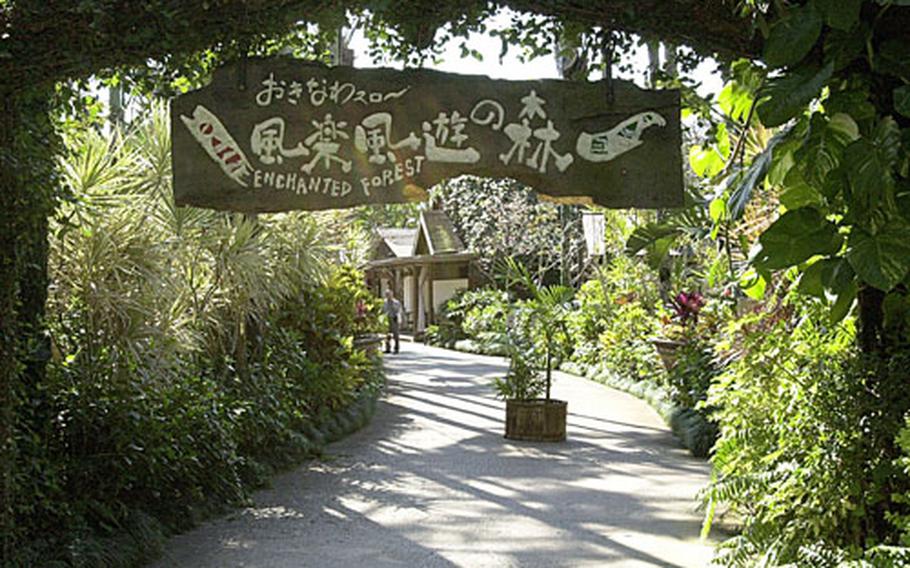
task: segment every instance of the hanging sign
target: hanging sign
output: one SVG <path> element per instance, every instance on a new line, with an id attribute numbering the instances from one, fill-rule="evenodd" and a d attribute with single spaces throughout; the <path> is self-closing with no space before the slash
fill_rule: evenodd
<path id="1" fill-rule="evenodd" d="M 366 204 L 407 202 L 424 199 L 428 188 L 445 179 L 463 174 L 516 179 L 553 198 L 585 198 L 603 206 L 652 208 L 681 206 L 683 197 L 679 92 L 641 90 L 629 82 L 614 81 L 612 105 L 604 84 L 553 80 L 509 81 L 423 70 L 331 68 L 288 57 L 235 62 L 216 71 L 211 85 L 176 97 L 171 109 L 175 198 L 178 204 L 247 212 L 342 208 Z"/>

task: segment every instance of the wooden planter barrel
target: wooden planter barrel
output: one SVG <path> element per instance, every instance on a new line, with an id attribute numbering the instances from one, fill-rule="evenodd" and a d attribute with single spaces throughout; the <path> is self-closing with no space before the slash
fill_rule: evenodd
<path id="1" fill-rule="evenodd" d="M 514 440 L 548 442 L 558 442 L 566 440 L 566 429 L 567 401 L 537 399 L 533 400 L 506 400 L 506 415 L 505 438 Z"/>

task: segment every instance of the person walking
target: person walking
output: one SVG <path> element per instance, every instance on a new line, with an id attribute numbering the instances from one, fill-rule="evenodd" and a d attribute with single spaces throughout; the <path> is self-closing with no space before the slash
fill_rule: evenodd
<path id="1" fill-rule="evenodd" d="M 400 321 L 400 316 L 402 307 L 400 301 L 395 298 L 393 290 L 388 289 L 385 294 L 385 300 L 382 310 L 388 319 L 389 326 L 385 342 L 385 353 L 390 353 L 391 341 L 394 337 L 394 353 L 399 353 Z"/>

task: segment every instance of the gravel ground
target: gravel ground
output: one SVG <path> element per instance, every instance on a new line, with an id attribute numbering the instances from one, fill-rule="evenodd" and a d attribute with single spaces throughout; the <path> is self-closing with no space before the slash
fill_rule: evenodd
<path id="1" fill-rule="evenodd" d="M 654 411 L 636 398 L 583 379 L 556 374 L 553 397 L 569 400 L 569 441 L 553 445 L 503 440 L 504 404 L 493 397 L 490 378 L 503 374 L 508 364 L 502 359 L 477 356 L 405 343 L 401 354 L 387 356 L 388 386 L 370 426 L 329 447 L 327 456 L 274 478 L 272 487 L 254 495 L 255 505 L 171 539 L 157 567 L 270 567 L 570 567 L 707 566 L 711 556 L 710 545 L 699 542 L 700 517 L 694 510 L 696 492 L 708 482 L 710 466 L 683 451 Z"/>

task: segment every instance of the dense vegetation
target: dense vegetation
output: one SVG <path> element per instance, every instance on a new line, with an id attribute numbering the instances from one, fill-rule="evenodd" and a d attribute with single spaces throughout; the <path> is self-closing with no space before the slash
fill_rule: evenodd
<path id="1" fill-rule="evenodd" d="M 910 490 L 908 399 L 900 385 L 906 381 L 907 356 L 897 355 L 886 360 L 871 359 L 856 348 L 856 319 L 851 315 L 832 325 L 825 302 L 798 293 L 798 281 L 786 278 L 774 281 L 775 290 L 758 300 L 726 296 L 728 282 L 706 283 L 704 265 L 688 264 L 693 274 L 671 285 L 688 291 L 662 302 L 658 271 L 642 257 L 616 256 L 582 286 L 560 324 L 563 368 L 643 397 L 656 406 L 694 455 L 710 455 L 715 468 L 715 482 L 703 492 L 707 531 L 720 514 L 725 526 L 738 534 L 721 545 L 717 559 L 726 566 L 753 566 L 757 563 L 829 566 L 865 557 L 878 566 L 902 565 L 907 555 L 908 534 L 906 496 Z M 470 351 L 513 356 L 513 377 L 522 377 L 520 393 L 509 391 L 503 381 L 496 385 L 503 396 L 542 396 L 544 383 L 540 332 L 525 325 L 533 313 L 523 289 L 468 291 L 447 302 L 445 320 L 426 334 L 429 342 Z M 879 403 L 869 400 L 869 389 L 889 389 L 891 412 L 883 411 Z M 662 362 L 656 342 L 675 341 L 668 365 Z M 708 239 L 687 244 L 705 250 L 709 259 L 716 246 Z M 538 373 L 526 372 L 529 363 Z"/>
<path id="2" fill-rule="evenodd" d="M 262 221 L 172 210 L 160 186 L 132 179 L 151 164 L 160 171 L 163 144 L 69 140 L 97 162 L 64 159 L 64 117 L 89 109 L 76 82 L 97 75 L 145 92 L 167 93 L 201 82 L 214 64 L 241 53 L 272 53 L 288 45 L 298 53 L 317 53 L 350 8 L 371 10 L 358 20 L 381 53 L 414 62 L 431 55 L 439 39 L 482 29 L 485 17 L 502 4 L 516 9 L 515 25 L 495 33 L 528 54 L 549 53 L 556 35 L 563 47 L 584 51 L 581 61 L 603 65 L 605 46 L 623 47 L 639 37 L 679 45 L 680 73 L 664 76 L 665 84 L 683 87 L 688 115 L 699 122 L 689 136 L 694 174 L 691 207 L 644 220 L 627 242 L 635 260 L 616 258 L 577 295 L 575 359 L 639 382 L 656 378 L 680 403 L 715 421 L 720 434 L 713 456 L 717 478 L 705 495 L 709 516 L 724 511 L 741 532 L 723 546 L 723 559 L 731 565 L 834 565 L 849 558 L 899 566 L 891 545 L 910 544 L 907 372 L 910 252 L 910 44 L 907 0 L 744 0 L 694 3 L 687 0 L 324 2 L 312 0 L 174 0 L 126 5 L 108 0 L 71 1 L 0 1 L 0 99 L 0 385 L 4 555 L 33 535 L 72 535 L 146 523 L 129 519 L 122 504 L 141 496 L 178 494 L 199 502 L 202 480 L 219 496 L 238 496 L 239 480 L 257 477 L 256 436 L 274 436 L 283 445 L 320 409 L 338 405 L 362 375 L 339 363 L 359 360 L 343 339 L 321 336 L 322 302 L 306 301 L 320 294 L 345 306 L 359 293 L 345 272 L 318 275 L 285 260 L 300 251 L 281 235 L 316 232 L 310 217 L 291 215 Z M 717 55 L 731 81 L 715 100 L 699 99 L 685 73 L 704 55 Z M 666 376 L 647 337 L 651 333 L 682 339 L 686 351 Z M 348 387 L 301 393 L 302 377 L 330 377 Z M 84 469 L 111 483 L 102 494 L 75 473 Z M 300 397 L 264 395 L 272 388 L 309 397 L 306 407 L 284 407 Z M 178 515 L 155 502 L 145 509 L 165 521 Z M 86 451 L 87 438 L 103 442 L 105 461 Z M 695 291 L 708 299 L 697 319 L 690 318 Z M 311 34 L 303 19 L 320 20 L 325 34 Z M 126 466 L 137 461 L 158 476 L 139 475 Z M 88 554 L 80 541 L 68 540 L 70 555 Z M 480 322 L 467 302 L 459 310 L 466 321 Z M 482 300 L 487 318 L 500 307 L 490 298 Z M 303 344 L 313 356 L 286 361 Z M 117 190 L 101 175 L 118 170 Z M 176 436 L 186 443 L 175 448 L 161 442 Z M 156 416 L 185 416 L 171 425 Z M 282 381 L 260 381 L 275 371 Z M 237 270 L 247 262 L 259 273 Z"/>
<path id="3" fill-rule="evenodd" d="M 570 319 L 572 369 L 644 396 L 657 404 L 694 452 L 711 452 L 715 481 L 704 492 L 707 530 L 720 515 L 737 533 L 718 548 L 718 561 L 731 566 L 782 565 L 831 566 L 852 561 L 887 566 L 907 563 L 909 473 L 906 454 L 910 403 L 904 388 L 910 342 L 908 311 L 908 173 L 907 44 L 865 19 L 906 13 L 889 2 L 806 2 L 775 6 L 776 18 L 765 31 L 764 62 L 734 61 L 725 87 L 714 99 L 697 97 L 684 76 L 663 75 L 663 82 L 683 87 L 689 119 L 690 206 L 655 217 L 640 216 L 625 243 L 630 259 L 616 256 L 579 289 Z M 429 338 L 473 350 L 505 353 L 515 331 L 505 327 L 501 315 L 522 309 L 521 293 L 471 292 L 449 304 L 453 323 L 440 326 Z M 674 340 L 671 365 L 663 365 L 652 339 Z M 769 12 L 755 11 L 760 26 Z"/>
<path id="4" fill-rule="evenodd" d="M 352 345 L 353 336 L 377 327 L 377 307 L 359 272 L 335 261 L 341 239 L 313 214 L 290 214 L 261 219 L 174 207 L 171 191 L 169 127 L 166 112 L 159 108 L 126 132 L 104 136 L 91 129 L 72 133 L 59 169 L 71 193 L 53 220 L 49 270 L 52 284 L 47 314 L 51 354 L 46 378 L 21 414 L 14 433 L 18 450 L 15 494 L 16 541 L 25 543 L 5 565 L 127 565 L 135 553 L 152 554 L 163 531 L 185 528 L 205 512 L 238 503 L 274 469 L 319 452 L 326 439 L 352 427 L 360 415 L 329 423 L 331 417 L 380 384 L 377 361 Z"/>

